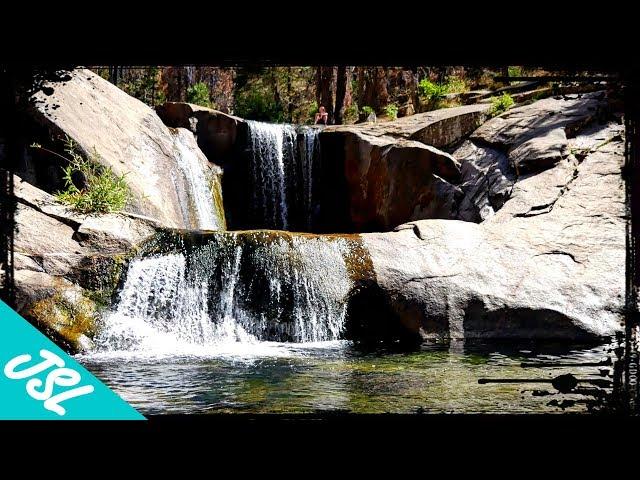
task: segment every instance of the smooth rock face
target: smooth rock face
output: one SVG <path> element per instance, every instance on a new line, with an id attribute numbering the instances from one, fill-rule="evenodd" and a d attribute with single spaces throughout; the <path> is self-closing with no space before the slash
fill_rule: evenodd
<path id="1" fill-rule="evenodd" d="M 64 137 L 64 133 L 76 141 L 83 152 L 88 155 L 94 148 L 101 157 L 101 162 L 110 167 L 118 175 L 126 173 L 126 180 L 133 194 L 126 210 L 156 219 L 166 226 L 184 228 L 196 228 L 196 219 L 185 218 L 180 206 L 181 202 L 176 185 L 182 185 L 182 190 L 188 189 L 187 182 L 180 173 L 177 163 L 180 159 L 175 135 L 162 122 L 152 109 L 87 69 L 77 69 L 69 72 L 70 79 L 66 81 L 48 81 L 44 88 L 33 96 L 32 116 L 55 136 Z M 47 95 L 48 88 L 53 89 L 53 93 Z"/>
<path id="2" fill-rule="evenodd" d="M 539 171 L 553 166 L 558 163 L 568 155 L 567 138 L 564 128 L 557 128 L 545 132 L 539 136 L 529 139 L 511 150 L 508 155 L 511 163 L 518 174 Z"/>
<path id="3" fill-rule="evenodd" d="M 335 126 L 327 127 L 326 131 L 352 131 L 356 130 L 364 134 L 372 136 L 389 136 L 411 140 L 415 140 L 437 148 L 444 148 L 458 141 L 468 135 L 481 125 L 488 117 L 489 105 L 470 105 L 466 106 L 447 108 L 400 118 L 394 121 L 371 124 L 361 124 L 345 126 Z"/>
<path id="4" fill-rule="evenodd" d="M 355 231 L 389 230 L 408 219 L 421 218 L 450 218 L 462 192 L 451 184 L 460 179 L 459 165 L 449 154 L 417 142 L 403 140 L 399 141 L 388 137 L 374 137 L 356 133 L 347 137 L 344 144 L 345 152 L 344 167 L 349 193 L 350 216 Z"/>
<path id="5" fill-rule="evenodd" d="M 540 172 L 565 162 L 572 162 L 569 138 L 596 118 L 607 108 L 603 91 L 569 97 L 549 98 L 531 104 L 511 109 L 499 116 L 488 121 L 470 135 L 469 139 L 453 152 L 453 156 L 461 163 L 462 186 L 465 196 L 460 205 L 458 218 L 467 221 L 481 221 L 487 219 L 500 209 L 511 194 L 513 183 L 519 178 L 524 179 L 527 175 Z"/>
<path id="6" fill-rule="evenodd" d="M 621 169 L 624 159 L 624 142 L 620 139 L 620 125 L 601 125 L 599 129 L 591 129 L 588 137 L 599 138 L 598 142 L 582 137 L 581 144 L 600 145 L 597 149 L 593 147 L 581 162 L 572 156 L 546 171 L 520 179 L 514 186 L 512 196 L 497 213 L 480 224 L 456 221 L 424 220 L 399 226 L 396 232 L 363 234 L 364 243 L 370 254 L 377 281 L 399 322 L 408 331 L 423 339 L 502 338 L 520 338 L 580 340 L 612 335 L 621 330 L 624 306 L 625 236 L 625 197 Z"/>
<path id="7" fill-rule="evenodd" d="M 501 208 L 511 194 L 513 184 L 516 176 L 510 169 L 507 156 L 498 150 L 489 147 L 477 145 L 470 141 L 466 141 L 451 154 L 461 165 L 461 172 L 462 182 L 460 187 L 464 194 L 464 198 L 460 203 L 458 211 L 458 219 L 477 223 L 488 218 Z"/>
<path id="8" fill-rule="evenodd" d="M 450 154 L 420 142 L 386 135 L 369 135 L 374 126 L 363 127 L 357 126 L 326 127 L 319 135 L 324 175 L 322 183 L 331 187 L 322 192 L 321 204 L 325 215 L 323 223 L 328 231 L 387 231 L 404 222 L 416 219 L 435 218 L 457 218 L 458 206 L 464 195 L 458 185 L 461 180 L 460 164 Z M 398 120 L 384 125 L 397 124 Z M 412 131 L 406 131 L 408 137 Z"/>
<path id="9" fill-rule="evenodd" d="M 599 110 L 603 105 L 601 101 L 604 96 L 604 92 L 595 92 L 570 97 L 552 98 L 543 99 L 532 104 L 514 108 L 484 124 L 470 135 L 470 140 L 479 142 L 502 148 L 511 148 L 521 144 L 530 138 L 542 136 L 547 132 L 560 128 L 564 129 L 569 137 L 570 135 L 583 127 L 597 116 Z"/>

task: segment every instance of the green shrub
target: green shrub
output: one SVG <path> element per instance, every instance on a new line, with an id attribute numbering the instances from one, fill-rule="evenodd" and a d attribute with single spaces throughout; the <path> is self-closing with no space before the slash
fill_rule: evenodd
<path id="1" fill-rule="evenodd" d="M 205 82 L 198 82 L 188 88 L 186 92 L 186 99 L 188 103 L 190 103 L 205 107 L 211 107 L 209 88 Z"/>
<path id="2" fill-rule="evenodd" d="M 447 93 L 447 90 L 445 85 L 432 82 L 428 79 L 424 79 L 419 82 L 418 87 L 419 95 L 425 99 L 429 101 L 435 101 L 439 100 L 444 99 Z"/>
<path id="3" fill-rule="evenodd" d="M 469 91 L 469 87 L 464 79 L 454 76 L 448 77 L 445 85 L 446 93 L 461 93 Z"/>
<path id="4" fill-rule="evenodd" d="M 523 71 L 521 66 L 509 66 L 508 69 L 508 76 L 511 77 L 518 77 L 522 76 Z"/>
<path id="5" fill-rule="evenodd" d="M 492 97 L 491 101 L 492 105 L 489 111 L 490 115 L 493 116 L 499 115 L 509 109 L 515 103 L 513 99 L 509 94 L 505 92 L 501 96 L 497 97 Z"/>
<path id="6" fill-rule="evenodd" d="M 397 118 L 398 112 L 398 108 L 396 104 L 392 103 L 393 104 L 388 104 L 385 108 L 385 112 L 388 117 L 392 120 L 398 119 Z"/>
<path id="7" fill-rule="evenodd" d="M 313 100 L 310 105 L 309 107 L 309 111 L 308 115 L 311 119 L 315 119 L 315 114 L 318 113 L 319 109 L 317 101 Z"/>
<path id="8" fill-rule="evenodd" d="M 63 169 L 64 175 L 65 189 L 56 193 L 56 198 L 63 203 L 70 205 L 76 211 L 84 214 L 95 213 L 108 213 L 120 211 L 124 208 L 131 192 L 125 181 L 125 175 L 117 176 L 110 167 L 101 165 L 99 161 L 100 157 L 95 148 L 86 160 L 77 150 L 77 144 L 67 136 L 65 142 L 65 151 L 69 154 L 69 158 L 53 153 L 67 160 L 68 164 Z M 75 184 L 80 176 L 82 180 L 81 189 Z M 34 143 L 35 148 L 43 148 Z"/>
<path id="9" fill-rule="evenodd" d="M 421 80 L 418 85 L 418 89 L 419 95 L 428 101 L 437 101 L 442 100 L 450 93 L 460 93 L 468 91 L 469 87 L 463 78 L 452 76 L 447 78 L 446 83 L 434 83 L 427 79 Z"/>
<path id="10" fill-rule="evenodd" d="M 365 115 L 363 116 L 367 117 L 373 113 L 374 113 L 374 109 L 371 107 L 366 105 L 362 107 L 361 112 Z"/>

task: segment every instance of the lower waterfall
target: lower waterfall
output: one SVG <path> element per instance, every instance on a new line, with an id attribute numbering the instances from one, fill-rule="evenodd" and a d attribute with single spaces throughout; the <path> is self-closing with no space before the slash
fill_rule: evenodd
<path id="1" fill-rule="evenodd" d="M 320 342 L 340 339 L 344 329 L 348 296 L 352 286 L 345 262 L 345 255 L 349 248 L 348 241 L 342 238 L 329 239 L 289 235 L 276 235 L 272 232 L 256 231 L 239 234 L 227 233 L 211 234 L 200 238 L 196 245 L 189 245 L 190 237 L 180 237 L 173 248 L 134 259 L 129 265 L 125 281 L 113 310 L 104 316 L 102 328 L 96 339 L 97 350 L 102 352 L 131 351 L 164 354 L 197 352 L 207 354 L 222 346 L 236 344 L 255 344 L 261 341 Z"/>

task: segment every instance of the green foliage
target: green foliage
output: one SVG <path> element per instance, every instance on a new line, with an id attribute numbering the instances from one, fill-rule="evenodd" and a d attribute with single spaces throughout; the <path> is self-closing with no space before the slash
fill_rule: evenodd
<path id="1" fill-rule="evenodd" d="M 439 100 L 444 99 L 447 93 L 446 85 L 435 83 L 427 79 L 424 79 L 419 82 L 418 87 L 419 95 L 425 99 L 429 101 L 435 101 Z"/>
<path id="2" fill-rule="evenodd" d="M 248 84 L 247 86 L 236 95 L 234 113 L 243 118 L 262 121 L 273 122 L 284 122 L 286 117 L 283 107 L 274 97 L 273 91 Z"/>
<path id="3" fill-rule="evenodd" d="M 513 99 L 509 94 L 505 92 L 501 96 L 497 97 L 492 97 L 491 101 L 492 105 L 489 112 L 491 116 L 495 116 L 500 114 L 504 112 L 510 108 L 515 103 Z"/>
<path id="4" fill-rule="evenodd" d="M 143 69 L 132 69 L 128 72 L 126 80 L 122 82 L 118 82 L 118 87 L 130 95 L 140 100 L 149 105 L 153 106 L 161 104 L 166 101 L 166 97 L 165 93 L 161 87 L 161 81 L 160 68 L 156 67 L 146 67 Z M 108 69 L 104 68 L 100 68 L 97 73 L 108 80 Z"/>
<path id="5" fill-rule="evenodd" d="M 363 116 L 367 117 L 373 113 L 374 113 L 374 109 L 371 107 L 366 105 L 362 107 L 361 112 L 365 115 Z"/>
<path id="6" fill-rule="evenodd" d="M 428 101 L 435 102 L 445 99 L 446 95 L 450 93 L 461 93 L 469 90 L 469 87 L 463 78 L 452 76 L 447 79 L 446 83 L 434 83 L 427 79 L 424 79 L 419 82 L 418 89 L 419 95 Z"/>
<path id="7" fill-rule="evenodd" d="M 205 107 L 211 107 L 210 94 L 208 85 L 204 82 L 198 82 L 188 88 L 186 92 L 186 99 L 188 103 L 190 103 Z"/>
<path id="8" fill-rule="evenodd" d="M 119 211 L 123 209 L 130 195 L 130 191 L 125 180 L 125 175 L 116 176 L 111 168 L 101 165 L 99 161 L 100 155 L 94 150 L 86 160 L 77 152 L 77 144 L 67 136 L 65 142 L 65 151 L 69 154 L 68 165 L 63 168 L 65 185 L 65 189 L 56 193 L 56 198 L 60 201 L 69 205 L 78 212 L 86 214 L 93 213 L 107 213 Z M 79 189 L 75 182 L 79 176 L 83 179 L 83 187 Z"/>
<path id="9" fill-rule="evenodd" d="M 517 77 L 522 76 L 523 71 L 522 67 L 518 66 L 509 66 L 508 69 L 508 76 L 511 77 Z"/>
<path id="10" fill-rule="evenodd" d="M 469 91 L 469 87 L 464 79 L 456 76 L 452 76 L 447 79 L 447 81 L 445 85 L 446 93 L 460 93 L 464 92 Z"/>
<path id="11" fill-rule="evenodd" d="M 359 116 L 359 111 L 357 103 L 353 101 L 350 106 L 345 109 L 344 116 L 344 121 L 346 124 L 350 124 L 354 123 L 358 120 Z"/>
<path id="12" fill-rule="evenodd" d="M 315 114 L 318 113 L 319 109 L 317 101 L 313 100 L 310 105 L 308 114 L 309 118 L 315 118 Z"/>
<path id="13" fill-rule="evenodd" d="M 392 120 L 393 120 L 397 119 L 398 112 L 398 108 L 396 104 L 393 103 L 389 104 L 385 107 L 385 112 L 388 117 Z"/>

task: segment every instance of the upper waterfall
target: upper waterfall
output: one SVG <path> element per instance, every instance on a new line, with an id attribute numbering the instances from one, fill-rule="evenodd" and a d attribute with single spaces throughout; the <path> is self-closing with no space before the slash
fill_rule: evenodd
<path id="1" fill-rule="evenodd" d="M 252 121 L 248 121 L 248 145 L 249 151 L 251 198 L 250 220 L 253 228 L 267 228 L 289 230 L 310 230 L 318 207 L 316 200 L 317 181 L 320 155 L 318 138 L 319 128 L 284 124 L 274 124 Z"/>
<path id="2" fill-rule="evenodd" d="M 178 128 L 175 140 L 175 147 L 177 158 L 177 163 L 184 183 L 182 185 L 174 179 L 174 183 L 182 201 L 180 205 L 185 219 L 189 220 L 193 228 L 205 230 L 225 230 L 224 212 L 220 201 L 221 193 L 220 181 L 217 174 L 207 171 L 206 159 L 202 154 L 200 158 L 191 138 L 186 139 L 193 134 L 185 130 Z"/>

